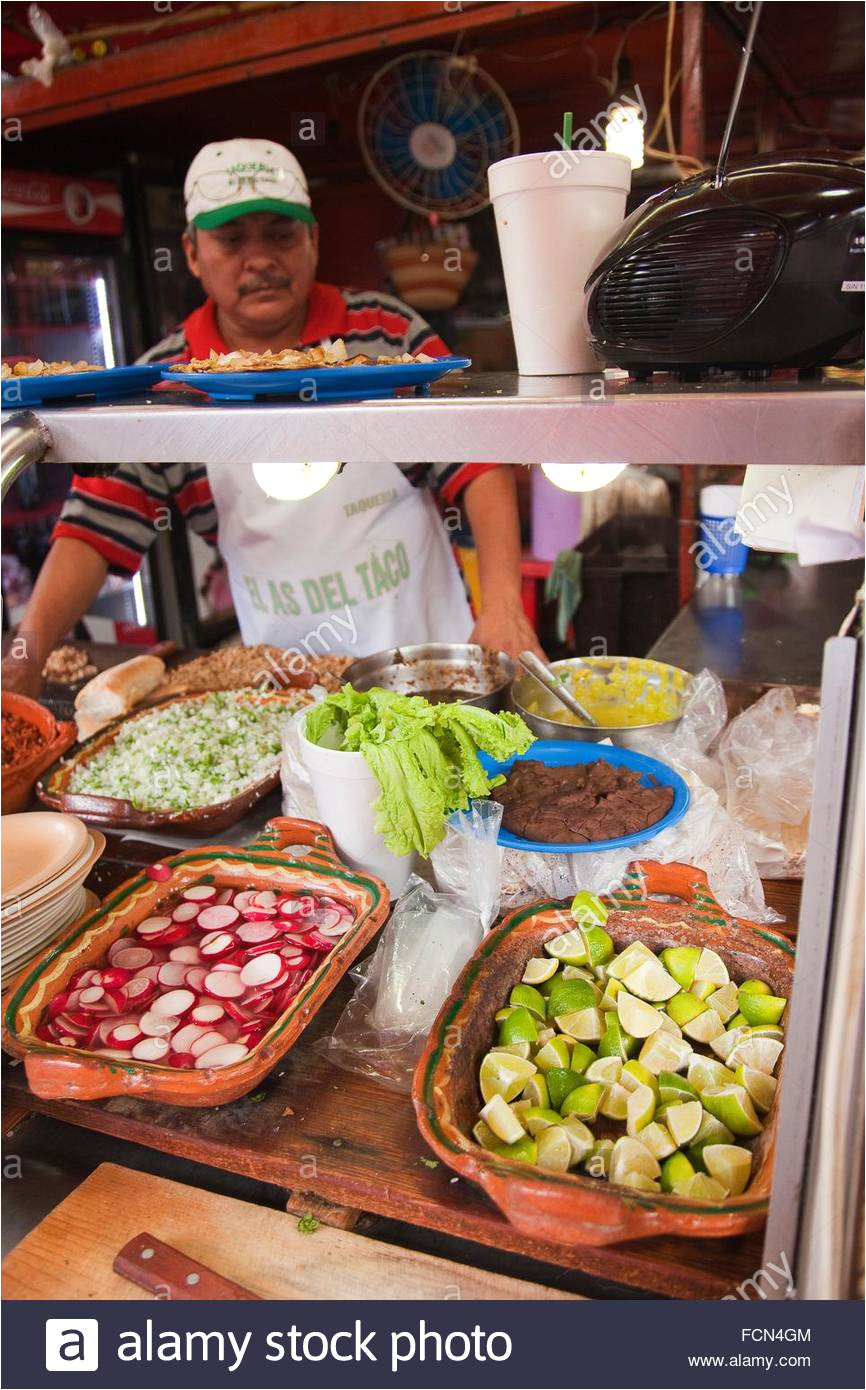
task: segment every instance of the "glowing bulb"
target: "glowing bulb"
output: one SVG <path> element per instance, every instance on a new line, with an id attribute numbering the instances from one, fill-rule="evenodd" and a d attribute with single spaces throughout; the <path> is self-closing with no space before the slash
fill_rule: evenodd
<path id="1" fill-rule="evenodd" d="M 607 152 L 625 155 L 630 161 L 632 169 L 638 169 L 644 165 L 644 126 L 638 107 L 628 104 L 618 104 L 612 108 L 605 131 L 605 147 Z"/>
<path id="2" fill-rule="evenodd" d="M 252 466 L 253 475 L 258 485 L 267 496 L 279 500 L 303 500 L 322 490 L 339 471 L 342 464 L 336 462 L 254 462 Z"/>
<path id="3" fill-rule="evenodd" d="M 567 492 L 580 492 L 593 491 L 605 486 L 614 480 L 627 466 L 623 464 L 545 464 L 541 465 L 542 472 L 554 485 Z"/>

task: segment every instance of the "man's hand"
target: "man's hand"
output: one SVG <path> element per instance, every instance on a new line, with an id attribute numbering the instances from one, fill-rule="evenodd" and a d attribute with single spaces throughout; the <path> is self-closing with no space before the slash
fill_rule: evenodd
<path id="1" fill-rule="evenodd" d="M 41 689 L 41 664 L 21 657 L 8 656 L 3 658 L 0 679 L 4 691 L 14 692 L 37 699 Z"/>
<path id="2" fill-rule="evenodd" d="M 470 637 L 470 641 L 494 650 L 500 650 L 516 658 L 522 651 L 530 650 L 546 662 L 547 657 L 540 645 L 536 634 L 521 604 L 511 603 L 494 609 L 483 610 L 480 614 Z"/>
<path id="3" fill-rule="evenodd" d="M 468 484 L 464 494 L 466 511 L 476 544 L 481 594 L 480 611 L 470 640 L 495 650 L 503 650 L 513 657 L 527 649 L 546 659 L 537 637 L 524 611 L 521 598 L 521 557 L 519 520 L 513 467 L 500 465 L 485 472 Z"/>

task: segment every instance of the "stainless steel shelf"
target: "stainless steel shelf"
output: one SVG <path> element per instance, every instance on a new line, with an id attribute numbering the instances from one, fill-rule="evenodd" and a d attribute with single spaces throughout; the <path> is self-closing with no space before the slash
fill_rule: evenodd
<path id="1" fill-rule="evenodd" d="M 727 465 L 862 464 L 864 455 L 864 394 L 858 385 L 838 381 L 680 384 L 662 381 L 640 384 L 597 376 L 532 378 L 508 374 L 471 374 L 448 377 L 425 396 L 346 403 L 210 403 L 190 392 L 107 405 L 73 405 L 38 409 L 54 441 L 50 458 L 75 466 L 128 462 L 290 461 L 399 462 L 484 461 L 527 464 L 539 462 Z"/>

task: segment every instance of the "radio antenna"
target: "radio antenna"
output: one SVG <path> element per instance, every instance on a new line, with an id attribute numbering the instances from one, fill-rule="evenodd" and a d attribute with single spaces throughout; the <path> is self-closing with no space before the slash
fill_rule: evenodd
<path id="1" fill-rule="evenodd" d="M 724 181 L 733 131 L 752 54 L 754 39 L 764 0 L 757 0 L 754 7 L 742 52 L 730 108 L 717 162 L 714 180 L 715 187 L 720 187 Z"/>

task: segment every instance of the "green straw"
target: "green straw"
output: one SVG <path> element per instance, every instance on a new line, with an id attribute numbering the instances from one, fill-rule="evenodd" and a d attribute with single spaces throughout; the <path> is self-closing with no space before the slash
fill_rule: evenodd
<path id="1" fill-rule="evenodd" d="M 570 111 L 566 111 L 563 116 L 562 139 L 563 148 L 570 150 L 572 144 L 573 132 L 573 113 Z"/>

